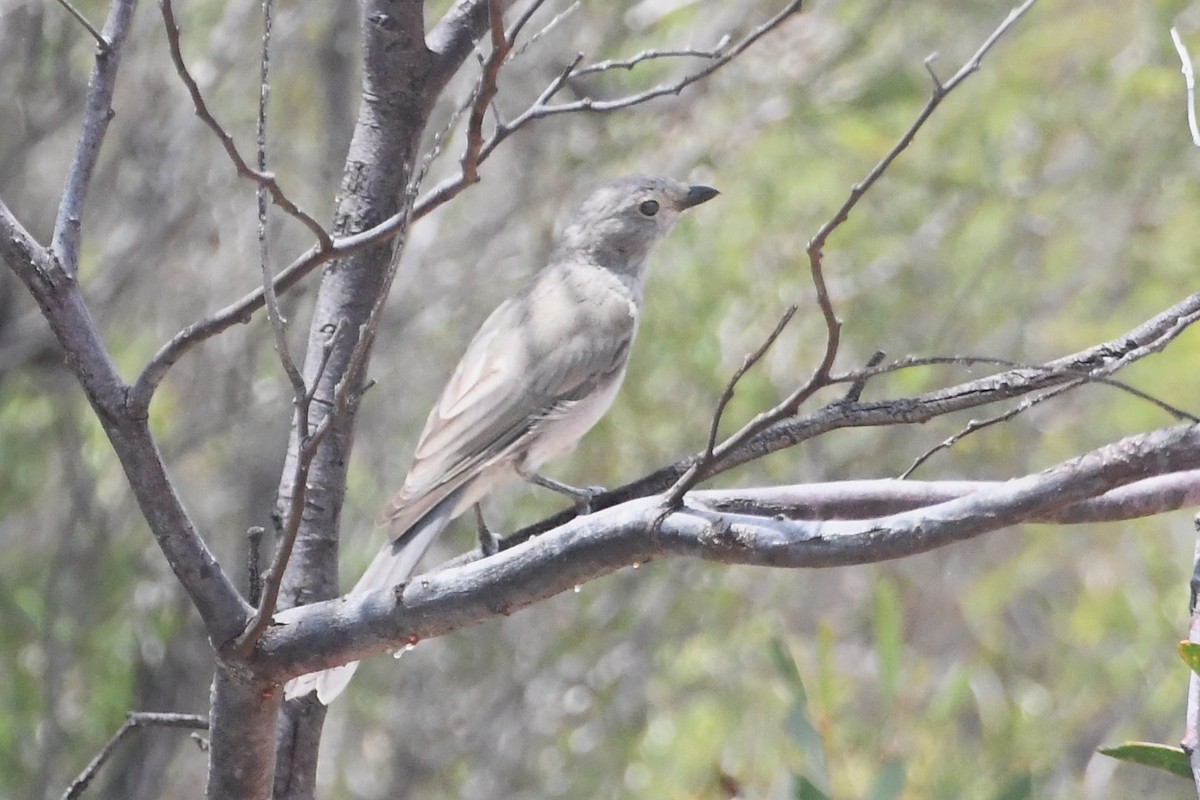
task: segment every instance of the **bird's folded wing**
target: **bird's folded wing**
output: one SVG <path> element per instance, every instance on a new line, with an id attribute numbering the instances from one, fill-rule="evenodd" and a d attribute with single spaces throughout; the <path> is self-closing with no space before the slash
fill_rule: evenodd
<path id="1" fill-rule="evenodd" d="M 619 320 L 623 329 L 602 338 L 605 345 L 598 347 L 595 324 L 582 324 L 551 331 L 530 316 L 535 295 L 531 292 L 516 296 L 497 308 L 473 339 L 429 417 L 415 451 L 414 461 L 402 489 L 394 496 L 381 516 L 398 536 L 448 494 L 494 464 L 520 453 L 541 421 L 561 415 L 575 402 L 592 394 L 597 385 L 624 367 L 635 328 L 634 319 Z"/>

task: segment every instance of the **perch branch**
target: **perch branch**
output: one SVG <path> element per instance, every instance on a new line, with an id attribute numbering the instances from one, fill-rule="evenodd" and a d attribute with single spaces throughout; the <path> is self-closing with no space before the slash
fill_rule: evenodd
<path id="1" fill-rule="evenodd" d="M 646 535 L 662 504 L 655 497 L 644 498 L 573 520 L 541 536 L 484 559 L 418 576 L 401 587 L 313 604 L 281 613 L 260 644 L 263 665 L 278 681 L 471 626 L 517 610 L 628 565 L 665 557 L 696 557 L 723 563 L 753 564 L 781 568 L 821 568 L 886 561 L 928 551 L 1057 512 L 1154 477 L 1200 469 L 1200 426 L 1188 425 L 1131 436 L 1022 478 L 988 484 L 962 496 L 902 512 L 852 520 L 796 520 L 786 516 L 727 513 L 690 505 L 668 516 L 656 537 Z"/>

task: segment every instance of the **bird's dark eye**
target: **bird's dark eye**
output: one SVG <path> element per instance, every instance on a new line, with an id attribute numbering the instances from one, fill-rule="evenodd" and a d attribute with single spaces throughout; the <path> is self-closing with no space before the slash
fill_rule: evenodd
<path id="1" fill-rule="evenodd" d="M 640 204 L 639 211 L 644 215 L 650 217 L 654 216 L 659 211 L 659 203 L 654 200 L 646 200 Z"/>

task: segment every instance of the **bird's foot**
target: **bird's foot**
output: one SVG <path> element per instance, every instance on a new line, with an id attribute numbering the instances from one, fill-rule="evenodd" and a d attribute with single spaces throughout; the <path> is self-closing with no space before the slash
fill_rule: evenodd
<path id="1" fill-rule="evenodd" d="M 496 554 L 499 550 L 499 539 L 486 523 L 480 503 L 476 503 L 474 507 L 476 517 L 478 537 L 481 551 L 484 557 L 489 557 Z"/>
<path id="2" fill-rule="evenodd" d="M 571 498 L 579 515 L 592 514 L 592 499 L 606 491 L 602 486 L 590 486 L 582 488 L 572 486 L 555 480 L 539 474 L 530 472 L 521 474 L 523 478 L 534 484 L 559 493 Z"/>
<path id="3" fill-rule="evenodd" d="M 607 488 L 597 485 L 589 485 L 579 490 L 580 494 L 576 498 L 576 510 L 579 515 L 587 515 L 593 512 L 592 502 L 594 498 L 606 492 Z"/>

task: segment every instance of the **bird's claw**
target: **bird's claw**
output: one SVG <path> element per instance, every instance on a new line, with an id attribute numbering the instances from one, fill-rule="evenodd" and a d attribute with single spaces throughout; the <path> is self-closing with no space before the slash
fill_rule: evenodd
<path id="1" fill-rule="evenodd" d="M 477 524 L 477 531 L 480 547 L 482 554 L 485 558 L 496 554 L 499 550 L 499 539 L 486 523 L 480 506 L 477 502 L 475 506 L 475 512 Z"/>

